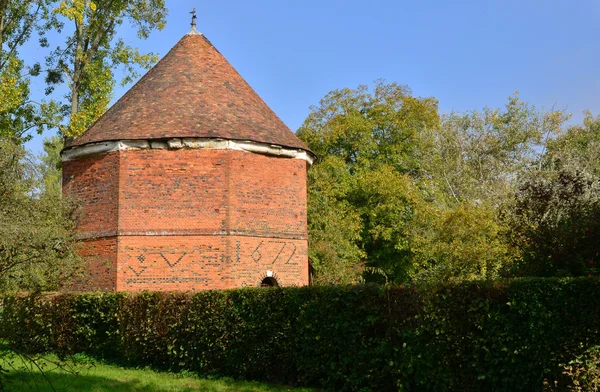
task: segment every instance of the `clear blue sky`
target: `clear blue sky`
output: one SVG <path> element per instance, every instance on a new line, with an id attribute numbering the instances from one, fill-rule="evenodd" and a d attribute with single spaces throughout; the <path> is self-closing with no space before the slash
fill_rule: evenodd
<path id="1" fill-rule="evenodd" d="M 572 122 L 581 122 L 583 110 L 589 109 L 596 115 L 600 113 L 600 0 L 555 1 L 551 0 L 456 1 L 426 0 L 408 2 L 387 0 L 358 1 L 324 0 L 285 1 L 279 0 L 184 1 L 166 0 L 169 14 L 166 28 L 146 41 L 137 41 L 134 34 L 125 28 L 123 32 L 128 42 L 144 51 L 154 51 L 162 57 L 189 30 L 190 10 L 195 7 L 198 14 L 198 29 L 204 33 L 287 125 L 295 132 L 314 105 L 331 89 L 368 84 L 381 78 L 410 86 L 416 96 L 434 96 L 439 100 L 441 113 L 505 105 L 507 96 L 518 90 L 522 99 L 541 108 L 566 109 L 574 115 Z M 28 144 L 33 151 L 40 151 L 41 137 Z M 117 89 L 113 102 L 127 90 Z"/>

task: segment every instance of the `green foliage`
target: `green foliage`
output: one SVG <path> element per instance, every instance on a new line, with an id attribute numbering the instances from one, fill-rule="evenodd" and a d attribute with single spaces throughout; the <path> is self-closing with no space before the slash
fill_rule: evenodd
<path id="1" fill-rule="evenodd" d="M 386 391 L 390 390 L 425 391 L 541 391 L 545 384 L 562 391 L 574 385 L 568 378 L 577 375 L 581 381 L 584 373 L 573 368 L 565 375 L 564 363 L 586 363 L 592 377 L 594 357 L 581 357 L 587 349 L 600 344 L 599 307 L 600 280 L 581 277 L 577 279 L 540 279 L 493 283 L 472 281 L 425 291 L 402 287 L 352 286 L 320 286 L 280 289 L 247 289 L 193 293 L 122 293 L 4 297 L 0 324 L 1 337 L 16 348 L 29 352 L 51 351 L 63 355 L 82 352 L 98 357 L 176 371 L 190 371 L 206 376 L 217 375 L 320 387 L 337 391 Z"/>
<path id="2" fill-rule="evenodd" d="M 415 158 L 418 153 L 418 132 L 425 128 L 435 126 L 439 120 L 437 112 L 437 101 L 433 98 L 421 98 L 413 97 L 409 88 L 398 84 L 378 81 L 371 92 L 364 84 L 353 90 L 349 89 L 333 90 L 322 99 L 318 107 L 313 107 L 311 112 L 296 134 L 305 141 L 318 156 L 323 159 L 329 156 L 337 156 L 343 159 L 350 168 L 359 165 L 372 165 L 377 162 L 391 165 L 401 172 L 416 170 L 418 165 Z"/>
<path id="3" fill-rule="evenodd" d="M 314 282 L 318 284 L 347 283 L 354 283 L 360 280 L 363 268 L 364 251 L 359 247 L 361 224 L 360 216 L 347 199 L 354 180 L 343 160 L 339 157 L 332 156 L 324 158 L 319 164 L 313 166 L 307 173 L 309 186 L 307 191 L 308 201 L 308 229 L 310 236 L 309 259 L 313 268 L 316 272 Z"/>
<path id="4" fill-rule="evenodd" d="M 600 288 L 599 280 L 585 279 L 574 280 L 540 279 L 508 282 L 469 282 L 423 293 L 423 308 L 414 321 L 414 328 L 399 330 L 401 338 L 396 344 L 401 350 L 404 365 L 398 368 L 400 384 L 407 390 L 440 391 L 541 391 L 544 385 L 558 385 L 557 390 L 565 390 L 569 383 L 563 376 L 560 364 L 578 355 L 600 339 L 600 328 L 596 322 L 600 309 L 594 297 Z"/>
<path id="5" fill-rule="evenodd" d="M 563 111 L 541 112 L 520 100 L 517 94 L 511 96 L 503 109 L 486 109 L 461 114 L 455 113 L 439 118 L 435 98 L 414 98 L 406 86 L 379 82 L 371 89 L 363 85 L 355 90 L 345 89 L 332 91 L 314 108 L 297 133 L 321 159 L 309 171 L 308 190 L 309 253 L 317 283 L 350 283 L 365 279 L 382 281 L 381 276 L 395 283 L 412 282 L 427 284 L 476 279 L 496 279 L 509 273 L 511 265 L 521 257 L 520 249 L 506 237 L 511 225 L 499 217 L 499 209 L 512 198 L 524 173 L 539 161 L 540 146 L 544 140 L 558 134 L 568 117 Z"/>
<path id="6" fill-rule="evenodd" d="M 29 95 L 29 84 L 28 80 L 22 79 L 20 75 L 23 69 L 23 62 L 13 57 L 6 64 L 3 68 L 0 68 L 0 94 L 3 98 L 0 102 L 0 137 L 4 138 L 19 139 L 24 136 L 27 129 L 26 124 L 33 114 L 31 106 L 25 104 Z"/>
<path id="7" fill-rule="evenodd" d="M 570 361 L 564 367 L 564 374 L 570 378 L 573 385 L 569 390 L 580 392 L 596 392 L 600 390 L 600 346 L 593 346 L 588 349 L 582 354 Z"/>
<path id="8" fill-rule="evenodd" d="M 452 113 L 443 117 L 440 128 L 424 129 L 422 133 L 423 143 L 426 147 L 423 157 L 423 166 L 434 190 L 433 194 L 441 201 L 451 206 L 460 203 L 500 205 L 518 185 L 518 175 L 528 168 L 539 159 L 539 147 L 544 139 L 558 134 L 568 115 L 561 111 L 553 111 L 541 112 L 520 100 L 516 92 L 508 101 L 503 110 L 486 108 L 481 111 L 475 111 L 464 113 Z"/>
<path id="9" fill-rule="evenodd" d="M 538 162 L 540 146 L 543 140 L 559 133 L 568 116 L 562 111 L 541 112 L 520 100 L 515 92 L 503 109 L 486 109 L 464 113 L 452 113 L 443 117 L 439 128 L 425 129 L 422 133 L 424 151 L 422 155 L 423 176 L 417 180 L 426 202 L 418 205 L 410 239 L 413 252 L 414 273 L 411 278 L 418 283 L 436 284 L 441 282 L 480 279 L 496 279 L 511 272 L 511 266 L 521 258 L 521 248 L 513 241 L 509 241 L 506 234 L 514 231 L 511 223 L 500 218 L 500 209 L 512 198 L 518 187 L 523 174 Z"/>
<path id="10" fill-rule="evenodd" d="M 366 266 L 381 269 L 392 282 L 406 282 L 413 267 L 411 258 L 412 252 L 409 241 L 409 233 L 410 227 L 414 222 L 415 209 L 420 197 L 412 180 L 408 175 L 400 173 L 391 166 L 386 164 L 372 169 L 362 168 L 356 171 L 355 178 L 356 184 L 349 196 L 350 201 L 360 215 L 362 224 L 361 231 L 362 247 L 367 255 L 368 262 Z"/>
<path id="11" fill-rule="evenodd" d="M 59 128 L 65 138 L 71 139 L 80 135 L 107 109 L 116 82 L 113 70 L 120 67 L 126 72 L 121 84 L 127 84 L 138 77 L 139 67 L 147 69 L 158 59 L 154 53 L 141 54 L 138 49 L 130 46 L 118 35 L 118 30 L 125 20 L 129 21 L 136 30 L 138 39 L 147 39 L 152 31 L 164 29 L 167 12 L 164 0 L 107 1 L 63 0 L 54 10 L 55 20 L 52 21 L 55 28 L 63 29 L 66 22 L 72 29 L 68 32 L 64 47 L 57 47 L 47 59 L 48 70 L 46 79 L 49 85 L 48 93 L 52 92 L 55 86 L 67 82 L 69 90 L 65 97 L 65 103 L 62 107 L 64 116 L 69 116 L 69 126 Z"/>
<path id="12" fill-rule="evenodd" d="M 72 218 L 75 208 L 57 192 L 40 192 L 41 177 L 36 165 L 20 146 L 6 141 L 0 141 L 0 292 L 16 289 L 41 290 L 54 289 L 75 272 L 80 260 L 76 252 L 75 228 Z"/>
<path id="13" fill-rule="evenodd" d="M 41 185 L 43 192 L 57 195 L 62 195 L 62 163 L 60 153 L 64 146 L 63 139 L 56 135 L 49 138 L 46 138 L 43 143 L 44 154 L 39 157 L 40 161 L 40 171 L 43 181 Z"/>
<path id="14" fill-rule="evenodd" d="M 561 168 L 580 171 L 588 174 L 597 176 L 600 175 L 600 162 L 598 158 L 600 155 L 600 116 L 594 117 L 591 112 L 586 111 L 583 124 L 570 127 L 566 132 L 562 134 L 557 138 L 548 142 L 548 149 L 545 159 L 545 167 L 555 168 Z"/>
<path id="15" fill-rule="evenodd" d="M 513 273 L 518 275 L 549 276 L 570 276 L 593 275 L 598 274 L 598 245 L 600 238 L 600 228 L 599 224 L 600 210 L 599 188 L 600 184 L 600 168 L 597 157 L 600 146 L 600 120 L 587 111 L 583 125 L 573 126 L 557 137 L 548 141 L 546 152 L 536 165 L 520 175 L 520 183 L 511 200 L 507 202 L 502 214 L 505 224 L 511 228 L 507 235 L 515 247 L 519 248 L 523 256 L 521 261 L 514 266 Z"/>
<path id="16" fill-rule="evenodd" d="M 597 273 L 600 260 L 598 245 L 600 241 L 600 182 L 597 176 L 569 169 L 535 171 L 525 180 L 505 214 L 505 218 L 512 229 L 510 233 L 511 240 L 523 251 L 523 262 L 516 266 L 518 275 L 549 276 L 579 276 Z"/>
<path id="17" fill-rule="evenodd" d="M 417 210 L 416 223 L 411 228 L 411 246 L 413 254 L 414 271 L 410 279 L 420 284 L 434 285 L 450 281 L 477 280 L 495 280 L 505 275 L 515 259 L 519 257 L 516 248 L 509 245 L 505 239 L 504 234 L 509 229 L 497 218 L 496 209 L 488 205 L 475 206 L 467 203 L 462 203 L 451 209 L 445 208 L 437 208 L 430 204 L 423 205 Z"/>
<path id="18" fill-rule="evenodd" d="M 239 378 L 308 385 L 323 385 L 331 390 L 390 389 L 390 366 L 384 357 L 376 358 L 371 356 L 378 351 L 385 329 L 383 319 L 385 303 L 383 293 L 378 287 L 362 287 L 325 287 L 258 290 L 212 291 L 194 294 L 186 293 L 96 294 L 19 297 L 15 296 L 5 298 L 1 324 L 2 338 L 18 349 L 28 352 L 55 352 L 63 355 L 84 352 L 90 355 L 128 362 L 135 365 L 150 365 L 162 369 L 191 371 L 204 375 L 223 375 Z"/>
<path id="19" fill-rule="evenodd" d="M 418 157 L 421 152 L 418 132 L 425 127 L 433 127 L 439 122 L 436 99 L 413 97 L 409 88 L 395 83 L 386 84 L 380 81 L 371 89 L 361 85 L 356 90 L 346 89 L 331 91 L 311 113 L 297 133 L 321 159 L 310 170 L 308 180 L 310 255 L 317 283 L 344 283 L 360 281 L 364 266 L 382 271 L 393 280 L 405 281 L 410 263 L 406 228 L 413 216 L 413 184 L 407 173 L 416 173 L 420 170 Z"/>
<path id="20" fill-rule="evenodd" d="M 5 0 L 0 3 L 0 97 L 0 140 L 10 139 L 19 142 L 25 141 L 31 138 L 30 130 L 35 130 L 41 134 L 52 113 L 52 106 L 45 102 L 38 104 L 30 101 L 30 77 L 39 73 L 40 64 L 26 64 L 19 56 L 19 48 L 29 41 L 35 30 L 43 31 L 43 20 L 49 18 L 49 0 Z"/>

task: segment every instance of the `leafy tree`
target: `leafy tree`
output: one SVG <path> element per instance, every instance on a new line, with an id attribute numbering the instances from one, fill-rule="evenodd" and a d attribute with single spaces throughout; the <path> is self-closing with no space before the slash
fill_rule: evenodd
<path id="1" fill-rule="evenodd" d="M 505 240 L 505 234 L 509 229 L 498 217 L 496 208 L 487 204 L 475 205 L 465 202 L 450 208 L 440 208 L 431 203 L 421 204 L 417 210 L 417 214 L 411 227 L 411 247 L 413 254 L 414 271 L 410 280 L 427 285 L 435 285 L 441 282 L 472 280 L 493 280 L 509 273 L 511 265 L 520 256 L 518 249 Z"/>
<path id="2" fill-rule="evenodd" d="M 357 281 L 361 268 L 378 272 L 395 282 L 415 281 L 429 284 L 447 280 L 494 279 L 508 272 L 512 263 L 521 256 L 519 251 L 505 236 L 510 226 L 499 218 L 498 210 L 517 188 L 520 176 L 539 160 L 540 147 L 546 139 L 560 133 L 567 116 L 563 111 L 541 112 L 520 100 L 517 94 L 510 97 L 504 108 L 451 114 L 438 118 L 435 98 L 414 98 L 406 86 L 379 82 L 371 89 L 364 86 L 354 89 L 332 90 L 312 111 L 297 133 L 321 159 L 309 172 L 309 215 L 310 255 L 319 282 L 344 282 L 348 276 Z"/>
<path id="3" fill-rule="evenodd" d="M 514 268 L 517 275 L 537 276 L 577 276 L 591 274 L 597 274 L 600 260 L 598 245 L 600 241 L 600 177 L 570 168 L 562 168 L 557 170 L 534 170 L 525 178 L 514 199 L 504 213 L 504 218 L 512 229 L 509 233 L 512 241 L 523 253 L 523 260 Z"/>
<path id="4" fill-rule="evenodd" d="M 600 197 L 598 193 L 600 185 L 600 165 L 597 160 L 600 149 L 600 118 L 596 118 L 587 111 L 583 124 L 573 126 L 548 141 L 545 154 L 531 170 L 522 174 L 520 186 L 503 212 L 503 218 L 511 228 L 509 239 L 523 251 L 523 259 L 517 264 L 514 273 L 521 275 L 548 276 L 575 276 L 597 273 L 598 252 L 597 245 L 600 234 L 600 227 L 597 222 L 600 215 Z"/>
<path id="5" fill-rule="evenodd" d="M 27 66 L 19 56 L 19 48 L 28 41 L 36 30 L 42 32 L 47 25 L 42 21 L 49 18 L 49 0 L 1 0 L 0 5 L 0 97 L 0 138 L 10 138 L 14 140 L 23 141 L 31 137 L 29 131 L 34 129 L 41 133 L 51 106 L 43 102 L 40 106 L 30 100 L 30 75 L 39 73 L 39 65 L 33 65 Z"/>
<path id="6" fill-rule="evenodd" d="M 361 85 L 356 89 L 333 90 L 322 99 L 318 107 L 311 107 L 311 112 L 297 133 L 321 159 L 331 156 L 337 156 L 344 160 L 349 169 L 353 170 L 355 166 L 371 166 L 379 164 L 388 164 L 400 172 L 418 171 L 419 143 L 419 134 L 423 129 L 436 126 L 439 120 L 437 109 L 437 101 L 433 98 L 424 98 L 412 97 L 410 88 L 394 83 L 387 84 L 379 80 L 371 91 L 368 86 Z"/>
<path id="7" fill-rule="evenodd" d="M 569 116 L 562 111 L 553 111 L 541 112 L 520 100 L 516 93 L 509 98 L 504 110 L 487 108 L 480 111 L 473 111 L 465 113 L 452 113 L 442 117 L 441 127 L 424 129 L 421 134 L 424 140 L 423 166 L 437 197 L 449 205 L 458 205 L 463 203 L 500 205 L 516 188 L 520 174 L 538 161 L 544 139 L 558 134 Z"/>
<path id="8" fill-rule="evenodd" d="M 44 140 L 43 146 L 44 152 L 40 157 L 39 169 L 42 180 L 40 186 L 43 192 L 52 194 L 60 197 L 62 193 L 62 165 L 60 153 L 64 146 L 63 139 L 56 135 Z"/>
<path id="9" fill-rule="evenodd" d="M 38 290 L 46 290 L 55 289 L 77 270 L 79 259 L 77 253 L 73 219 L 74 207 L 62 199 L 57 192 L 40 192 L 41 176 L 35 162 L 26 153 L 21 146 L 9 141 L 0 141 L 0 216 L 0 293 L 15 289 Z"/>
<path id="10" fill-rule="evenodd" d="M 126 75 L 121 82 L 126 84 L 138 76 L 137 67 L 148 68 L 157 60 L 157 56 L 151 53 L 142 55 L 137 49 L 127 45 L 117 34 L 118 29 L 127 19 L 137 30 L 138 39 L 147 39 L 152 31 L 156 29 L 160 30 L 164 27 L 167 13 L 164 0 L 63 0 L 54 11 L 59 17 L 58 28 L 64 27 L 65 20 L 73 29 L 67 32 L 65 44 L 56 48 L 46 60 L 51 70 L 46 77 L 50 86 L 48 92 L 52 91 L 53 87 L 66 81 L 69 88 L 65 98 L 68 103 L 63 106 L 63 114 L 69 117 L 68 126 L 60 128 L 63 136 L 68 140 L 78 136 L 107 109 L 116 82 L 113 70 L 118 67 L 124 67 Z"/>
<path id="11" fill-rule="evenodd" d="M 419 131 L 425 127 L 436 126 L 438 120 L 436 99 L 412 97 L 409 87 L 379 81 L 374 87 L 360 86 L 356 90 L 346 89 L 331 91 L 311 113 L 297 133 L 320 158 L 309 173 L 309 232 L 311 248 L 309 252 L 317 281 L 330 283 L 355 281 L 361 278 L 364 266 L 371 271 L 380 271 L 392 280 L 405 281 L 410 264 L 407 227 L 413 215 L 414 185 L 409 173 L 419 173 Z"/>
<path id="12" fill-rule="evenodd" d="M 349 199 L 361 217 L 361 247 L 367 255 L 367 267 L 372 267 L 369 272 L 375 271 L 385 276 L 387 280 L 395 282 L 404 282 L 408 280 L 413 268 L 412 257 L 413 253 L 410 244 L 410 227 L 414 223 L 415 211 L 421 200 L 421 196 L 413 180 L 406 174 L 398 172 L 390 165 L 381 165 L 373 169 L 362 168 L 355 173 L 356 184 Z"/>
<path id="13" fill-rule="evenodd" d="M 413 280 L 429 284 L 451 280 L 494 279 L 509 272 L 513 263 L 520 258 L 519 249 L 505 237 L 511 229 L 505 220 L 500 219 L 498 211 L 513 195 L 519 185 L 519 179 L 533 166 L 537 164 L 544 139 L 560 133 L 563 125 L 569 117 L 562 111 L 541 112 L 520 100 L 519 95 L 512 95 L 503 109 L 486 109 L 464 113 L 452 113 L 442 117 L 441 127 L 425 129 L 421 134 L 423 138 L 422 166 L 424 174 L 418 181 L 427 203 L 419 204 L 411 233 L 411 244 L 414 268 Z"/>
<path id="14" fill-rule="evenodd" d="M 582 125 L 577 125 L 569 127 L 567 131 L 555 139 L 549 141 L 545 158 L 542 162 L 545 168 L 566 168 L 576 170 L 593 175 L 600 175 L 600 140 L 600 116 L 594 117 L 591 112 L 586 111 L 584 120 Z"/>
<path id="15" fill-rule="evenodd" d="M 308 206 L 310 242 L 309 257 L 312 267 L 316 272 L 314 276 L 314 283 L 320 284 L 343 283 L 354 283 L 360 280 L 364 266 L 364 251 L 359 247 L 361 225 L 360 216 L 347 199 L 348 194 L 353 187 L 353 180 L 344 161 L 340 157 L 330 156 L 325 158 L 308 172 L 308 181 L 311 185 L 308 189 Z"/>

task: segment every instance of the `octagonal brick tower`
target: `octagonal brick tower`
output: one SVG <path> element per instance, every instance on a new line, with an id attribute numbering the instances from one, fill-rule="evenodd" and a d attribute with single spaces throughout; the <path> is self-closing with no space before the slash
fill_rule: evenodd
<path id="1" fill-rule="evenodd" d="M 80 137 L 63 150 L 63 193 L 79 200 L 82 206 L 82 214 L 78 221 L 78 233 L 83 242 L 82 254 L 85 260 L 86 276 L 67 288 L 71 290 L 107 290 L 112 291 L 221 289 L 248 286 L 275 285 L 308 285 L 306 190 L 306 171 L 315 158 L 313 153 L 289 130 L 210 42 L 193 28 L 171 51 Z"/>

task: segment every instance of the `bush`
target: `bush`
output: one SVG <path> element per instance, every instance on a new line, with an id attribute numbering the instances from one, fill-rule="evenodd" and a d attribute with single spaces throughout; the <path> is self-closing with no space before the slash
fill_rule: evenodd
<path id="1" fill-rule="evenodd" d="M 600 346 L 593 346 L 564 366 L 564 370 L 563 374 L 569 377 L 572 383 L 570 390 L 580 392 L 595 392 L 600 390 Z"/>
<path id="2" fill-rule="evenodd" d="M 581 355 L 589 347 L 600 345 L 600 280 L 581 278 L 519 280 L 508 282 L 471 282 L 430 291 L 401 287 L 345 286 L 209 291 L 197 293 L 69 294 L 5 298 L 0 324 L 1 337 L 18 349 L 36 352 L 51 351 L 64 355 L 82 352 L 95 356 L 176 371 L 187 370 L 206 376 L 216 375 L 319 387 L 336 391 L 541 391 L 544 383 L 567 388 L 563 364 Z M 581 379 L 579 371 L 572 367 L 573 380 Z"/>

